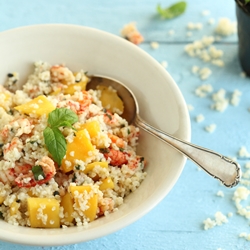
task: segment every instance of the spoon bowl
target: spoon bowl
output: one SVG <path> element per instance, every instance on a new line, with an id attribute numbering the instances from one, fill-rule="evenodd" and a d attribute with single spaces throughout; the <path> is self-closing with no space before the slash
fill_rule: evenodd
<path id="1" fill-rule="evenodd" d="M 91 76 L 91 80 L 87 85 L 87 89 L 96 89 L 98 85 L 109 87 L 110 86 L 114 88 L 117 92 L 118 96 L 122 99 L 124 106 L 124 111 L 121 116 L 128 121 L 129 125 L 133 123 L 137 126 L 141 128 L 159 139 L 164 142 L 168 144 L 183 154 L 195 163 L 211 176 L 221 181 L 223 185 L 230 188 L 235 186 L 239 183 L 241 176 L 241 170 L 240 165 L 236 162 L 218 153 L 208 149 L 195 145 L 183 140 L 181 140 L 173 136 L 150 125 L 139 116 L 139 106 L 136 98 L 132 91 L 127 87 L 123 84 L 117 81 L 107 77 L 97 76 Z"/>
<path id="2" fill-rule="evenodd" d="M 123 84 L 119 82 L 106 77 L 96 76 L 91 76 L 91 80 L 87 85 L 87 90 L 92 89 L 96 89 L 98 85 L 106 86 L 107 87 L 111 86 L 112 87 L 116 90 L 118 95 L 121 99 L 123 101 L 124 109 L 124 110 L 121 116 L 128 121 L 129 124 L 132 124 L 134 122 L 136 115 L 139 115 L 139 108 L 137 100 L 132 91 Z"/>

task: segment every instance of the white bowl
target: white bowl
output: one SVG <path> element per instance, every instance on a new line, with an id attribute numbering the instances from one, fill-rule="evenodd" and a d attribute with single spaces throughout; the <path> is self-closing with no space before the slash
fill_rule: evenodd
<path id="1" fill-rule="evenodd" d="M 137 46 L 117 36 L 98 30 L 86 27 L 60 24 L 49 24 L 32 26 L 14 29 L 0 33 L 0 56 L 1 60 L 0 75 L 0 84 L 5 81 L 7 73 L 15 71 L 19 73 L 23 82 L 32 71 L 34 61 L 42 60 L 53 64 L 64 63 L 71 69 L 75 71 L 82 69 L 86 70 L 91 74 L 108 76 L 124 83 L 132 90 L 138 99 L 141 117 L 156 127 L 166 131 L 181 139 L 190 140 L 190 123 L 189 116 L 184 99 L 175 82 L 164 68 L 155 60 Z M 146 170 L 148 174 L 138 190 L 128 196 L 118 211 L 90 223 L 88 228 L 74 227 L 63 229 L 37 229 L 14 226 L 0 220 L 0 240 L 27 245 L 50 246 L 71 244 L 90 240 L 110 234 L 134 222 L 147 213 L 159 203 L 169 192 L 173 188 L 181 173 L 187 159 L 167 145 L 142 131 L 138 150 L 146 159 L 148 163 Z"/>

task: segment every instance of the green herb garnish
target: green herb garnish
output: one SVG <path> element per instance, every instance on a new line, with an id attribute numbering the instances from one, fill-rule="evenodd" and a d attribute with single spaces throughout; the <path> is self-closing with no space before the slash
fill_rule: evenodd
<path id="1" fill-rule="evenodd" d="M 56 128 L 64 126 L 65 127 L 72 127 L 72 123 L 73 124 L 78 121 L 78 116 L 72 110 L 65 108 L 58 108 L 49 113 L 48 122 L 51 128 L 58 127 Z"/>
<path id="2" fill-rule="evenodd" d="M 75 168 L 76 170 L 80 170 L 81 168 L 81 166 L 80 165 L 76 165 Z"/>
<path id="3" fill-rule="evenodd" d="M 36 141 L 28 141 L 28 143 L 33 144 L 37 143 L 38 145 L 38 142 Z"/>
<path id="4" fill-rule="evenodd" d="M 55 196 L 60 195 L 59 191 L 54 191 L 53 194 Z"/>
<path id="5" fill-rule="evenodd" d="M 99 151 L 104 154 L 105 153 L 109 153 L 111 151 L 107 148 L 100 148 Z"/>
<path id="6" fill-rule="evenodd" d="M 43 176 L 44 179 L 45 177 L 45 175 L 41 166 L 40 165 L 36 165 L 32 167 L 32 172 L 34 176 L 35 180 L 39 180 L 39 176 Z"/>
<path id="7" fill-rule="evenodd" d="M 157 5 L 157 11 L 161 18 L 164 19 L 171 19 L 176 17 L 184 13 L 186 9 L 187 3 L 185 1 L 181 1 L 174 4 L 167 8 L 162 8 L 160 4 Z"/>
<path id="8" fill-rule="evenodd" d="M 46 128 L 43 132 L 45 143 L 49 152 L 50 152 L 54 160 L 60 165 L 61 165 L 61 162 L 66 153 L 66 144 L 67 144 L 64 136 L 61 132 L 57 127 L 53 128 L 49 127 L 46 127 Z"/>
<path id="9" fill-rule="evenodd" d="M 110 121 L 111 119 L 112 121 L 112 116 L 108 114 L 106 114 Z"/>
<path id="10" fill-rule="evenodd" d="M 11 109 L 7 112 L 11 115 L 15 114 L 13 113 L 15 112 Z"/>
<path id="11" fill-rule="evenodd" d="M 72 182 L 76 182 L 77 178 L 75 174 L 75 172 L 72 179 Z"/>
<path id="12" fill-rule="evenodd" d="M 49 113 L 48 121 L 48 125 L 44 131 L 43 132 L 44 139 L 48 150 L 51 154 L 54 160 L 60 165 L 61 165 L 62 160 L 66 153 L 66 149 L 67 145 L 65 138 L 61 131 L 60 132 L 59 127 L 71 127 L 72 129 L 72 124 L 73 124 L 78 121 L 78 117 L 72 110 L 65 108 L 58 108 Z"/>

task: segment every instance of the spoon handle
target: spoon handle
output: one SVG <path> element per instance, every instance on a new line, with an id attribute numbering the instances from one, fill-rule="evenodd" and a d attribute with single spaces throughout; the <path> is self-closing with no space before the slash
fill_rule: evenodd
<path id="1" fill-rule="evenodd" d="M 195 145 L 177 138 L 162 131 L 148 124 L 137 115 L 135 120 L 135 124 L 139 127 L 153 135 L 164 142 L 168 143 L 168 144 L 176 149 L 199 166 L 204 170 L 210 175 L 215 178 L 221 181 L 224 186 L 228 187 L 233 187 L 239 183 L 241 176 L 241 172 L 240 165 L 236 162 L 226 157 L 208 149 Z"/>

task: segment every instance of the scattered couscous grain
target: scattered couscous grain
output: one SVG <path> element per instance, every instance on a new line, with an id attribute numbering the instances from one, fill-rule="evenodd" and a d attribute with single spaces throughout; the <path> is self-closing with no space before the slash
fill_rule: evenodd
<path id="1" fill-rule="evenodd" d="M 237 24 L 236 22 L 232 22 L 230 19 L 226 18 L 220 18 L 217 26 L 215 30 L 216 33 L 223 36 L 228 36 L 236 33 L 237 29 Z"/>
<path id="2" fill-rule="evenodd" d="M 231 101 L 230 99 L 230 103 L 234 106 L 237 106 L 239 104 L 241 95 L 242 95 L 241 91 L 240 91 L 236 89 L 236 90 L 233 91 Z"/>
<path id="3" fill-rule="evenodd" d="M 246 74 L 243 70 L 240 74 L 240 77 L 245 78 L 246 78 Z"/>
<path id="4" fill-rule="evenodd" d="M 201 80 L 205 80 L 209 78 L 209 77 L 212 73 L 212 70 L 211 69 L 207 67 L 204 67 L 199 70 L 199 75 Z"/>
<path id="5" fill-rule="evenodd" d="M 168 32 L 169 37 L 170 36 L 173 36 L 175 34 L 175 30 L 174 29 L 170 29 Z"/>
<path id="6" fill-rule="evenodd" d="M 159 43 L 157 42 L 151 42 L 150 46 L 152 47 L 150 48 L 157 49 L 159 48 Z"/>
<path id="7" fill-rule="evenodd" d="M 189 104 L 187 104 L 188 111 L 193 111 L 194 109 L 193 105 Z"/>
<path id="8" fill-rule="evenodd" d="M 207 132 L 212 133 L 214 132 L 217 126 L 215 125 L 217 124 L 211 124 L 207 126 L 206 125 L 205 129 Z"/>
<path id="9" fill-rule="evenodd" d="M 215 24 L 215 19 L 214 18 L 211 18 L 208 20 L 208 24 L 212 25 Z"/>
<path id="10" fill-rule="evenodd" d="M 164 68 L 167 68 L 168 66 L 168 62 L 166 61 L 162 61 L 161 64 Z"/>
<path id="11" fill-rule="evenodd" d="M 210 15 L 210 11 L 208 10 L 204 10 L 200 13 L 204 16 L 209 16 Z"/>
<path id="12" fill-rule="evenodd" d="M 205 118 L 203 114 L 200 114 L 196 116 L 196 122 L 200 123 L 200 122 L 204 121 Z"/>
<path id="13" fill-rule="evenodd" d="M 227 217 L 221 212 L 220 211 L 216 212 L 214 216 L 215 216 L 215 219 L 208 218 L 203 222 L 204 226 L 204 230 L 207 230 L 212 228 L 216 226 L 221 226 L 223 224 L 228 222 L 228 221 Z"/>
<path id="14" fill-rule="evenodd" d="M 219 190 L 216 195 L 220 197 L 224 197 L 224 195 L 223 191 Z"/>
<path id="15" fill-rule="evenodd" d="M 217 111 L 221 112 L 226 111 L 224 110 L 228 107 L 229 101 L 229 100 L 230 99 L 226 98 L 226 93 L 225 89 L 220 89 L 220 90 L 213 94 L 212 97 L 214 103 L 211 106 L 211 108 Z"/>
<path id="16" fill-rule="evenodd" d="M 195 90 L 195 94 L 199 97 L 203 98 L 207 96 L 207 94 L 212 92 L 213 90 L 213 88 L 211 84 L 203 84 L 201 85 L 197 88 Z"/>

